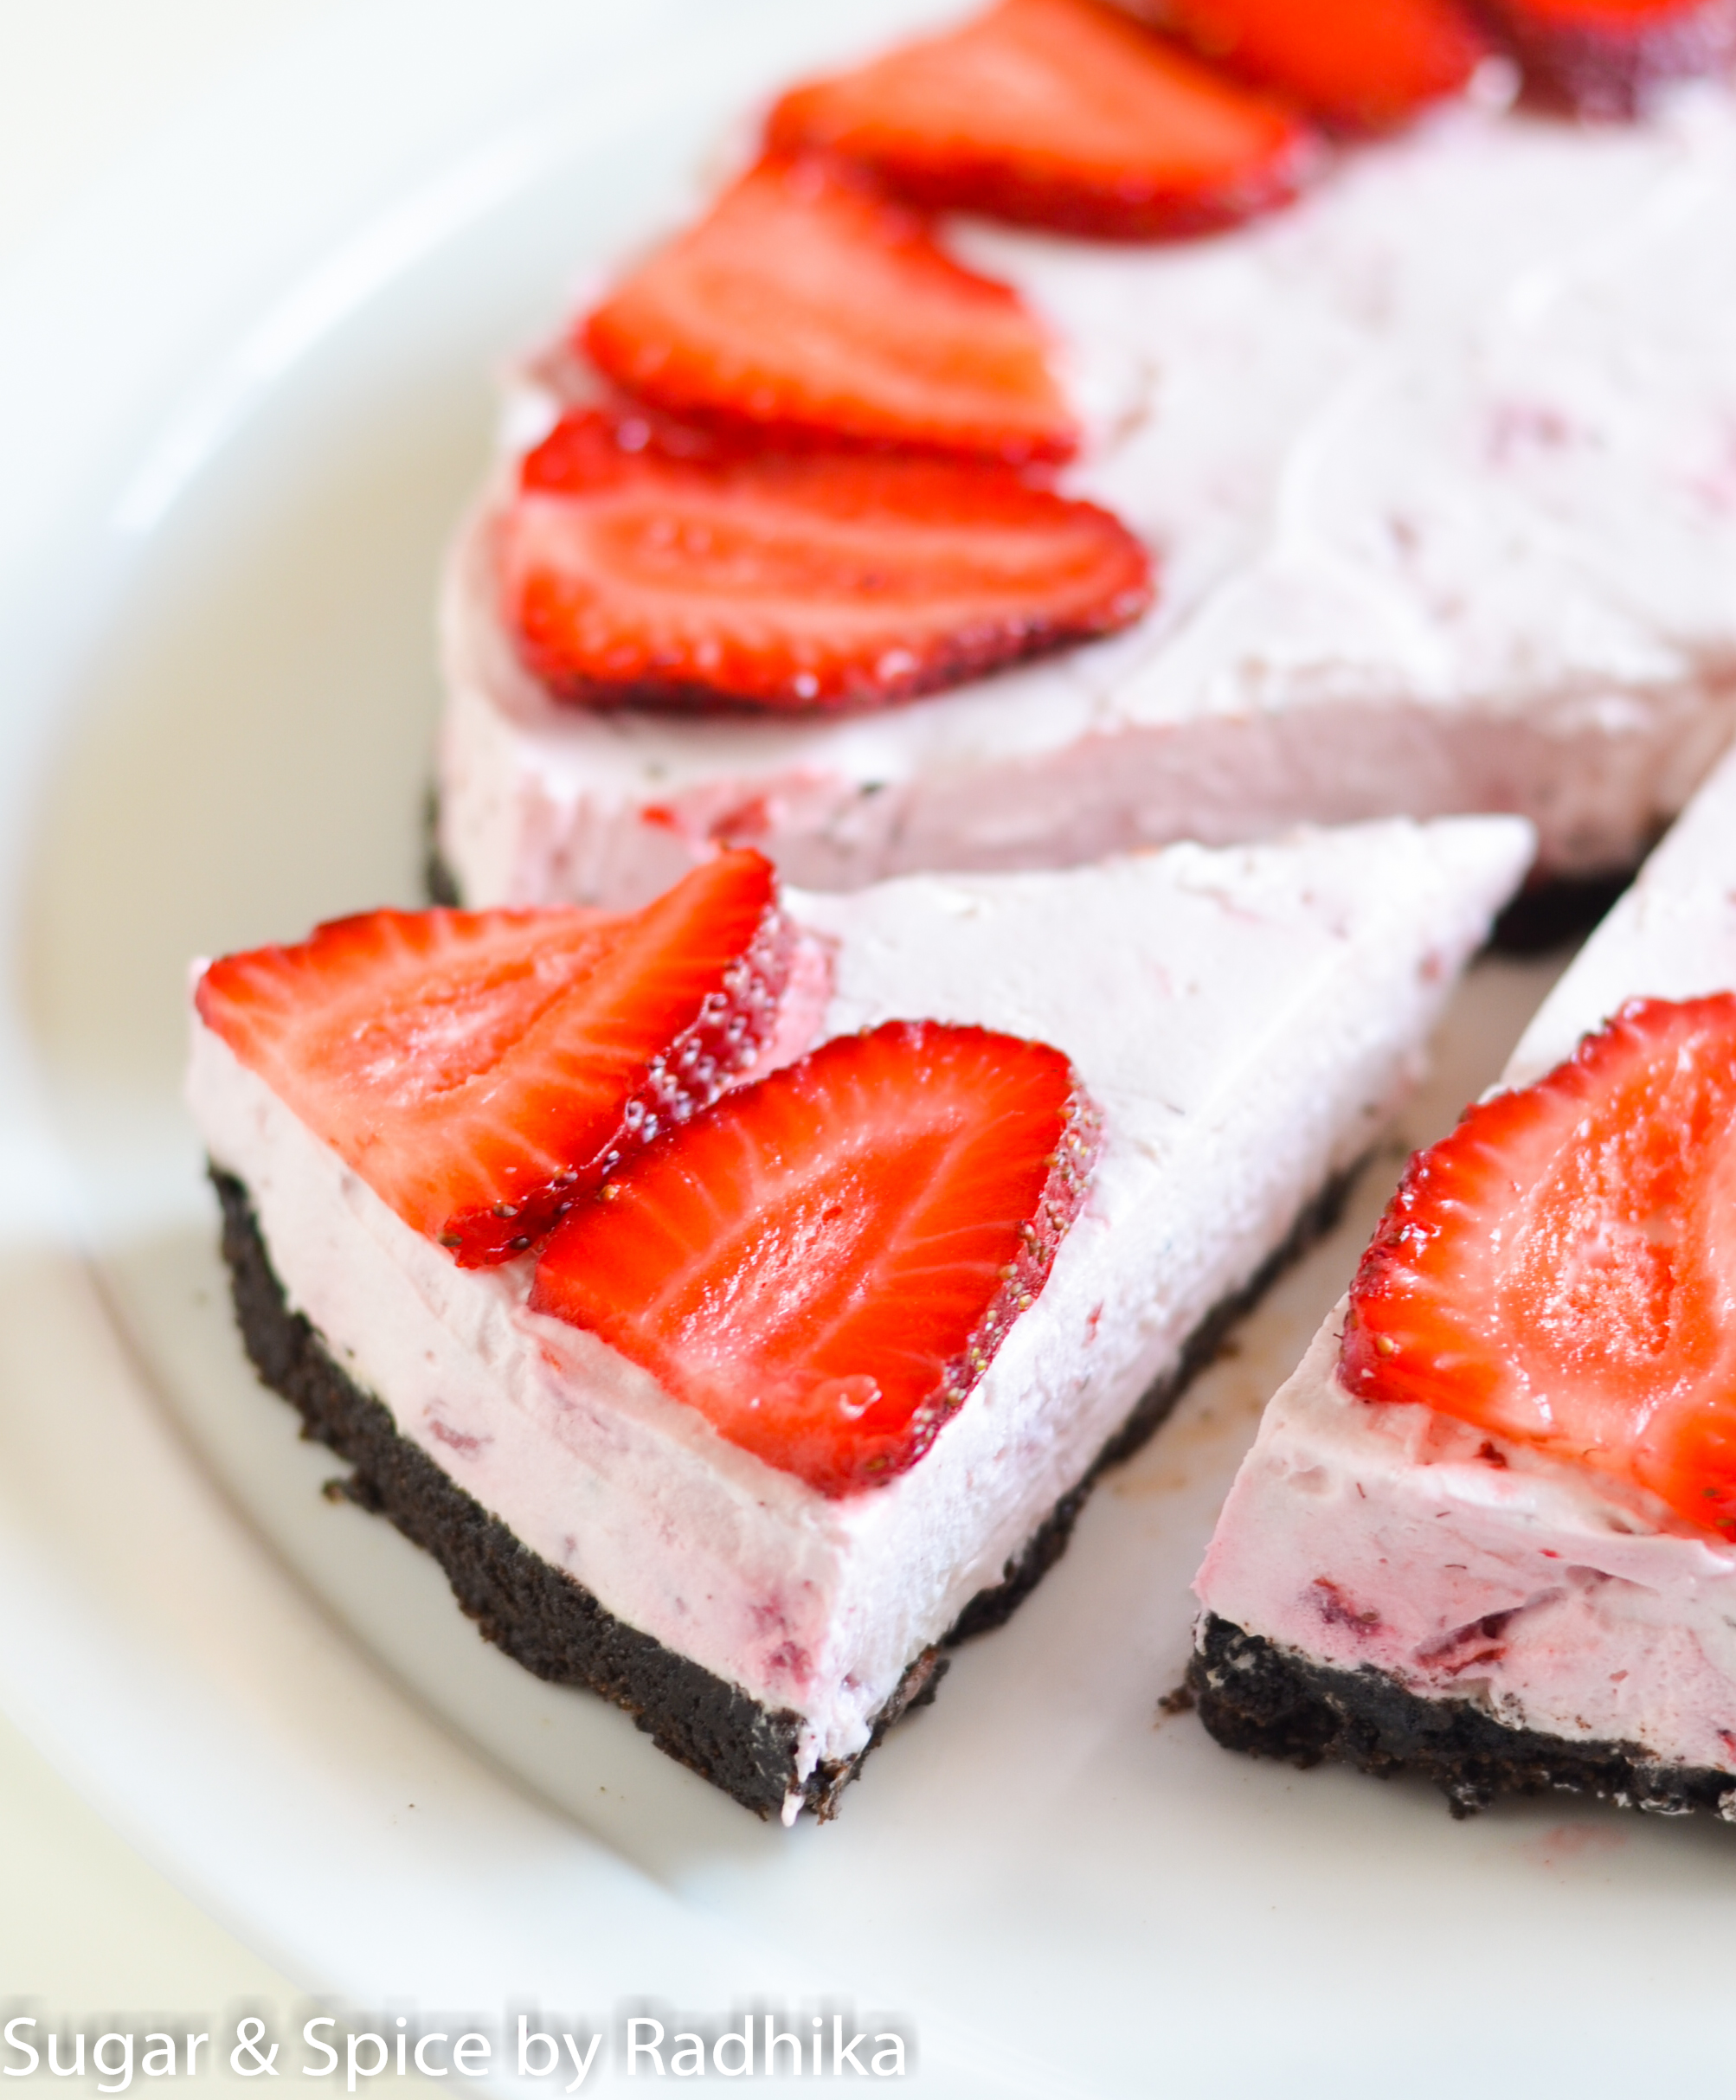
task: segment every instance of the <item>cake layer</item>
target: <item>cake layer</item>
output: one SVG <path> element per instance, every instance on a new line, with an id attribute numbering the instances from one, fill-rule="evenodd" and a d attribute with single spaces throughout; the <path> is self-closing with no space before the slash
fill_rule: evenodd
<path id="1" fill-rule="evenodd" d="M 276 1275 L 348 1378 L 388 1406 L 397 1429 L 537 1555 L 573 1577 L 611 1615 L 802 1724 L 797 1783 L 860 1752 L 912 1661 L 1002 1579 L 1152 1387 L 1173 1376 L 1202 1321 L 1257 1275 L 1315 1193 L 1368 1148 L 1455 975 L 1526 864 L 1530 834 L 1509 819 L 1415 826 L 1400 821 L 1218 854 L 1190 846 L 1065 874 L 910 879 L 845 896 L 790 894 L 786 907 L 829 964 L 830 999 L 813 1004 L 806 1034 L 826 1037 L 901 1017 L 968 1023 L 1052 1043 L 1071 1057 L 1103 1117 L 1103 1147 L 1086 1206 L 1062 1244 L 1048 1282 L 924 1459 L 883 1488 L 833 1500 L 736 1448 L 592 1335 L 526 1310 L 528 1262 L 466 1271 L 404 1223 L 203 1025 L 196 1026 L 189 1093 L 214 1163 L 248 1188 Z M 780 1054 L 799 1054 L 803 1033 L 786 1029 Z"/>
<path id="2" fill-rule="evenodd" d="M 1670 1765 L 1736 1776 L 1736 1544 L 1677 1520 L 1653 1497 L 1416 1406 L 1366 1403 L 1347 1394 L 1337 1376 L 1341 1305 L 1270 1407 L 1226 1505 L 1195 1588 L 1208 1615 L 1270 1642 L 1285 1657 L 1336 1671 L 1371 1670 L 1417 1699 L 1472 1704 L 1499 1724 Z M 1510 1061 L 1506 1083 L 1527 1085 L 1556 1065 L 1630 997 L 1684 999 L 1736 986 L 1736 756 L 1725 761 L 1540 1011 Z"/>
<path id="3" fill-rule="evenodd" d="M 906 707 L 840 720 L 683 719 L 555 705 L 522 670 L 494 618 L 486 505 L 453 556 L 442 613 L 449 698 L 440 747 L 440 851 L 466 902 L 643 902 L 721 838 L 757 844 L 806 886 L 844 889 L 916 869 L 1061 866 L 1184 836 L 1215 844 L 1270 835 L 1297 821 L 1510 808 L 1535 821 L 1546 870 L 1572 875 L 1632 866 L 1736 728 L 1736 258 L 1726 233 L 1736 198 L 1736 98 L 1713 87 L 1684 92 L 1645 125 L 1596 128 L 1459 107 L 1400 138 L 1356 150 L 1296 209 L 1210 241 L 1139 249 L 958 227 L 967 258 L 1009 279 L 1052 323 L 1091 437 L 1066 486 L 1116 509 L 1161 555 L 1161 603 L 1127 635 Z"/>

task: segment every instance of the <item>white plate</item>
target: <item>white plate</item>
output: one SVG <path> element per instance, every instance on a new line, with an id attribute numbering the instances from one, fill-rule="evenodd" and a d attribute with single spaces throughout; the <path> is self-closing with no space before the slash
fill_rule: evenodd
<path id="1" fill-rule="evenodd" d="M 365 2007 L 554 2007 L 595 2022 L 640 1996 L 719 2014 L 748 2000 L 887 2008 L 918 2036 L 918 2089 L 941 2096 L 1286 2092 L 1609 2091 L 1725 2065 L 1722 1989 L 1736 1953 L 1736 1833 L 1543 1803 L 1455 1825 L 1431 1793 L 1228 1757 L 1190 1719 L 1154 1720 L 1188 1646 L 1187 1581 L 1257 1410 L 1347 1275 L 1398 1156 L 1371 1175 L 1343 1231 L 1288 1279 L 1148 1451 L 1099 1493 L 1067 1557 L 1006 1630 L 960 1654 L 938 1705 L 889 1740 L 830 1828 L 764 1828 L 665 1759 L 601 1702 L 543 1686 L 476 1640 L 434 1568 L 387 1527 L 316 1493 L 332 1461 L 295 1441 L 289 1410 L 254 1385 L 230 1330 L 196 1147 L 177 1102 L 184 962 L 377 901 L 415 899 L 434 697 L 429 611 L 438 548 L 485 458 L 492 367 L 545 325 L 606 249 L 679 211 L 756 95 L 805 66 L 936 11 L 930 0 L 665 0 L 661 5 L 389 0 L 319 35 L 198 120 L 0 292 L 0 893 L 19 965 L 0 1032 L 0 1593 L 6 1600 L 0 1697 L 53 1759 L 145 1853 L 290 1975 Z M 1462 998 L 1411 1133 L 1428 1135 L 1496 1069 L 1548 972 L 1485 965 Z"/>

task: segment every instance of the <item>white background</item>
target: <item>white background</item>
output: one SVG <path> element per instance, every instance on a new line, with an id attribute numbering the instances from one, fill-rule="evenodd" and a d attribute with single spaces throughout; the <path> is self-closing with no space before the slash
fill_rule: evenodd
<path id="1" fill-rule="evenodd" d="M 266 2000 L 286 2010 L 295 2002 L 292 1987 L 147 1866 L 68 1789 L 3 1718 L 0 1724 L 0 2001 L 41 2000 L 32 2010 L 100 2025 L 111 2009 L 222 2013 L 241 2000 Z M 343 13 L 348 0 L 0 0 L 0 272 L 38 242 L 54 241 L 56 219 L 194 102 L 216 92 L 231 68 L 268 62 L 273 44 L 318 16 Z M 230 2077 L 219 2061 L 217 2084 L 237 2091 L 258 2090 Z M 56 2094 L 88 2091 L 94 2082 L 55 2081 Z"/>

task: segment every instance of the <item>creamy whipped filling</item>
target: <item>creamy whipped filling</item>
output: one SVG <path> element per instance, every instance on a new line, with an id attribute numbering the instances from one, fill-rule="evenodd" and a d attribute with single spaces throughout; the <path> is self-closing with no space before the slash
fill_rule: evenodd
<path id="1" fill-rule="evenodd" d="M 728 1442 L 650 1377 L 587 1333 L 526 1310 L 530 1264 L 468 1272 L 405 1224 L 211 1032 L 196 1021 L 188 1095 L 213 1160 L 246 1182 L 278 1277 L 343 1368 L 447 1474 L 616 1615 L 805 1724 L 801 1770 L 858 1752 L 906 1667 L 1007 1566 L 1211 1309 L 1251 1279 L 1322 1183 L 1365 1153 L 1406 1082 L 1447 990 L 1527 864 L 1531 834 L 1509 819 L 1396 822 L 1219 853 L 1186 846 L 1070 873 L 912 878 L 849 896 L 788 895 L 787 909 L 830 960 L 830 998 L 780 1048 L 903 1018 L 929 1017 L 1038 1037 L 1068 1053 L 1103 1113 L 1105 1144 L 1083 1211 L 1062 1244 L 1046 1288 L 1012 1330 L 981 1384 L 921 1461 L 886 1487 L 833 1500 Z"/>
<path id="2" fill-rule="evenodd" d="M 1736 1547 L 1671 1521 L 1662 1505 L 1418 1406 L 1364 1403 L 1347 1394 L 1336 1378 L 1342 1304 L 1268 1410 L 1257 1442 L 1238 1476 L 1194 1588 L 1208 1612 L 1316 1662 L 1348 1672 L 1372 1666 L 1425 1699 L 1471 1700 L 1502 1723 L 1585 1743 L 1630 1743 L 1658 1761 L 1736 1771 Z"/>
<path id="3" fill-rule="evenodd" d="M 1475 1699 L 1500 1721 L 1585 1742 L 1630 1742 L 1657 1760 L 1736 1771 L 1736 1545 L 1681 1523 L 1654 1498 L 1416 1406 L 1362 1403 L 1337 1381 L 1343 1305 L 1328 1320 L 1296 1373 L 1275 1397 L 1227 1501 L 1195 1589 L 1206 1610 L 1331 1667 L 1376 1667 L 1424 1698 Z M 1508 1064 L 1505 1084 L 1527 1085 L 1550 1069 L 1630 997 L 1688 998 L 1736 987 L 1736 755 L 1723 761 L 1540 1011 Z"/>
<path id="4" fill-rule="evenodd" d="M 452 560 L 442 614 L 449 702 L 440 738 L 441 847 L 469 902 L 642 902 L 721 838 L 759 844 L 795 882 L 833 890 L 923 869 L 1061 866 L 1184 837 L 1214 844 L 1270 835 L 1295 823 L 1503 807 L 1530 816 L 1554 872 L 1631 865 L 1736 729 L 1736 96 L 1705 86 L 1682 92 L 1646 125 L 1588 126 L 1456 106 L 1398 139 L 1352 151 L 1298 207 L 1216 239 L 1146 248 L 1045 238 L 961 222 L 954 234 L 967 258 L 1010 279 L 1051 322 L 1090 436 L 1067 486 L 1109 504 L 1158 551 L 1163 585 L 1155 612 L 1127 634 L 890 711 L 836 721 L 689 719 L 558 706 L 520 668 L 494 614 L 485 504 Z"/>

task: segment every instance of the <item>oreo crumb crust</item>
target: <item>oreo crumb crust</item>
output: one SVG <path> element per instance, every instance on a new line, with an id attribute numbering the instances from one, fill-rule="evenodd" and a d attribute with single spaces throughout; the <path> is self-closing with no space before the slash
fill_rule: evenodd
<path id="1" fill-rule="evenodd" d="M 1495 920 L 1488 945 L 1494 952 L 1520 957 L 1548 954 L 1582 940 L 1592 931 L 1633 881 L 1634 869 L 1585 877 L 1555 877 L 1523 887 Z"/>
<path id="2" fill-rule="evenodd" d="M 1347 1672 L 1312 1663 L 1213 1615 L 1203 1620 L 1185 1684 L 1206 1727 L 1220 1745 L 1307 1769 L 1329 1759 L 1384 1778 L 1404 1774 L 1425 1779 L 1443 1790 L 1455 1819 L 1464 1819 L 1505 1795 L 1533 1795 L 1557 1790 L 1586 1795 L 1651 1814 L 1679 1815 L 1702 1809 L 1736 1821 L 1736 1774 L 1660 1762 L 1633 1744 L 1572 1741 L 1546 1733 L 1504 1726 L 1470 1701 L 1424 1699 L 1371 1666 Z"/>
<path id="3" fill-rule="evenodd" d="M 843 1791 L 892 1724 L 933 1699 L 949 1662 L 942 1650 L 1000 1626 L 1064 1552 L 1074 1525 L 1098 1476 L 1139 1449 L 1166 1418 L 1188 1383 L 1215 1356 L 1228 1330 L 1288 1264 L 1335 1223 L 1360 1164 L 1335 1178 L 1306 1207 L 1286 1241 L 1246 1287 L 1213 1311 L 1193 1335 L 1174 1370 L 1146 1393 L 1077 1487 L 1063 1497 L 994 1586 L 974 1597 L 942 1641 L 917 1655 L 875 1723 L 869 1744 L 851 1759 L 823 1763 L 800 1783 L 794 1766 L 802 1720 L 794 1711 L 762 1706 L 745 1692 L 613 1616 L 575 1579 L 529 1549 L 395 1427 L 387 1407 L 357 1386 L 327 1353 L 309 1320 L 288 1307 L 242 1181 L 212 1163 L 208 1169 L 222 1210 L 222 1246 L 241 1338 L 260 1378 L 300 1412 L 305 1437 L 327 1444 L 352 1470 L 327 1491 L 384 1517 L 440 1563 L 460 1605 L 483 1634 L 543 1679 L 590 1689 L 622 1707 L 659 1747 L 764 1819 L 777 1814 L 794 1790 L 822 1822 L 837 1814 Z"/>

